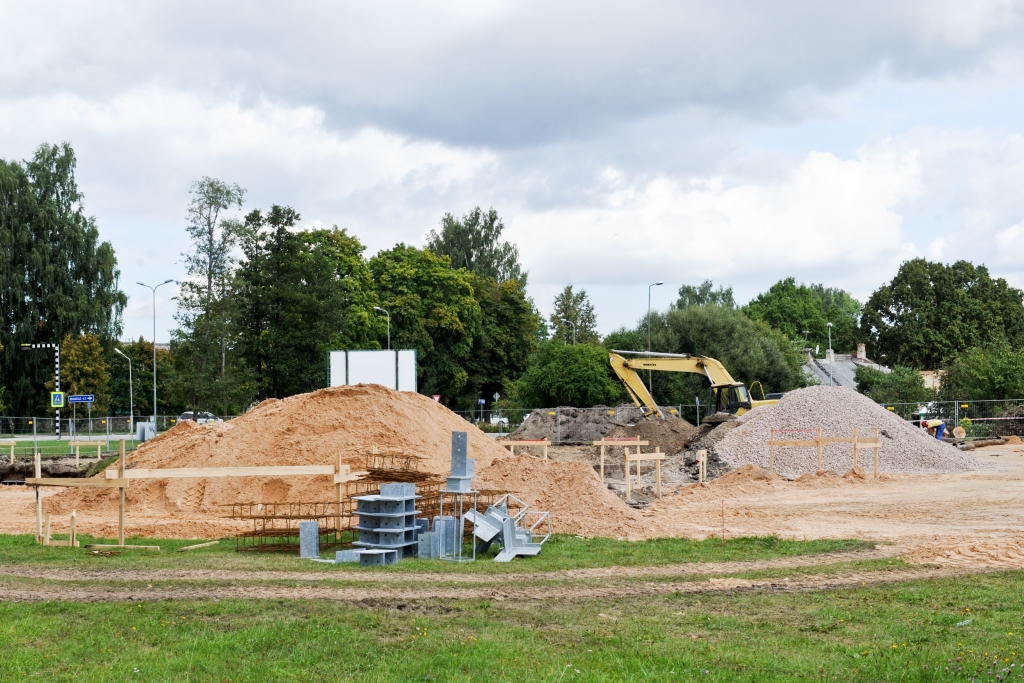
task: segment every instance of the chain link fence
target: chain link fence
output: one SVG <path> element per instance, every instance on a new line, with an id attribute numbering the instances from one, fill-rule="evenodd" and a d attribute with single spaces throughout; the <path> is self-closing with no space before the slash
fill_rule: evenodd
<path id="1" fill-rule="evenodd" d="M 1024 398 L 1003 400 L 956 401 L 936 401 L 923 404 L 915 403 L 887 403 L 881 405 L 908 420 L 915 421 L 936 419 L 943 420 L 947 425 L 947 432 L 957 426 L 963 427 L 968 438 L 980 438 L 1015 435 L 1024 437 Z"/>

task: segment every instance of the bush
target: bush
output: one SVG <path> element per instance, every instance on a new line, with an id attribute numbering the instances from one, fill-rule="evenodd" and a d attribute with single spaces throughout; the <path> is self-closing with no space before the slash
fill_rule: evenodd
<path id="1" fill-rule="evenodd" d="M 527 370 L 514 385 L 513 390 L 517 403 L 524 407 L 541 407 L 568 406 L 586 408 L 598 405 L 613 405 L 624 397 L 624 391 L 611 369 L 606 349 L 602 346 L 594 344 L 567 345 L 560 341 L 546 341 L 541 343 L 530 360 Z"/>
<path id="2" fill-rule="evenodd" d="M 897 366 L 889 373 L 869 367 L 859 367 L 856 372 L 857 390 L 878 403 L 925 403 L 935 399 L 935 392 L 925 387 L 922 376 L 914 369 L 902 366 Z"/>

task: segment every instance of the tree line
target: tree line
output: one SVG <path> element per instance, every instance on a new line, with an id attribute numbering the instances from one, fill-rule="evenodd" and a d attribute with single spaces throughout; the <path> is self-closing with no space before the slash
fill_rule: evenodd
<path id="1" fill-rule="evenodd" d="M 185 216 L 191 245 L 182 258 L 187 277 L 179 283 L 175 329 L 168 348 L 157 348 L 158 413 L 172 415 L 187 408 L 234 415 L 263 399 L 284 397 L 326 387 L 330 349 L 381 349 L 390 346 L 417 349 L 420 390 L 459 410 L 500 395 L 497 407 L 613 404 L 627 398 L 607 363 L 607 349 L 662 351 L 706 355 L 720 359 L 737 379 L 769 393 L 804 387 L 806 350 L 821 357 L 829 342 L 840 353 L 865 343 L 870 357 L 894 370 L 888 374 L 864 370 L 858 374 L 861 390 L 879 401 L 931 399 L 916 370 L 945 370 L 940 397 L 995 398 L 1024 396 L 1024 308 L 1021 291 L 967 261 L 945 264 L 913 259 L 862 304 L 844 290 L 784 278 L 743 306 L 736 303 L 731 287 L 708 282 L 680 285 L 675 304 L 601 337 L 587 291 L 568 284 L 554 299 L 552 314 L 544 319 L 527 292 L 528 274 L 522 267 L 516 245 L 502 239 L 504 226 L 497 211 L 477 208 L 461 216 L 446 214 L 420 246 L 399 244 L 369 256 L 358 237 L 339 227 L 300 229 L 301 215 L 294 207 L 247 208 L 242 187 L 206 176 L 192 185 Z M 87 216 L 76 182 L 74 150 L 65 145 L 42 145 L 28 162 L 0 161 L 0 299 L 4 319 L 0 335 L 0 410 L 9 415 L 45 415 L 49 410 L 45 387 L 53 385 L 52 353 L 22 350 L 22 344 L 61 342 L 63 359 L 62 388 L 68 392 L 96 394 L 95 413 L 127 414 L 129 407 L 128 365 L 131 360 L 135 414 L 152 414 L 152 340 L 120 341 L 125 296 L 112 245 L 100 241 L 95 219 Z M 662 373 L 653 377 L 653 394 L 662 404 L 689 403 L 706 390 L 700 377 Z"/>

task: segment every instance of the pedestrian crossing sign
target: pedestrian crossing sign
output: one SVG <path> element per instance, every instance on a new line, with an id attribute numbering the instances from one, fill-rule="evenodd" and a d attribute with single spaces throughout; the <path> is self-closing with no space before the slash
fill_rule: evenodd
<path id="1" fill-rule="evenodd" d="M 63 408 L 65 405 L 65 392 L 50 392 L 51 406 L 53 408 Z"/>

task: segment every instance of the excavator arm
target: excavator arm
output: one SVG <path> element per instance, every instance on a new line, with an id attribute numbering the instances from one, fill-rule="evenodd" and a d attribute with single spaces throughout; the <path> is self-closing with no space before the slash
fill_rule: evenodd
<path id="1" fill-rule="evenodd" d="M 752 401 L 744 384 L 736 381 L 719 361 L 713 358 L 686 354 L 672 354 L 613 350 L 608 354 L 612 369 L 623 383 L 634 403 L 643 410 L 646 417 L 665 417 L 638 374 L 640 370 L 646 370 L 693 373 L 702 375 L 708 379 L 715 397 L 715 405 L 710 407 L 717 411 L 742 413 L 756 406 L 777 401 Z"/>

